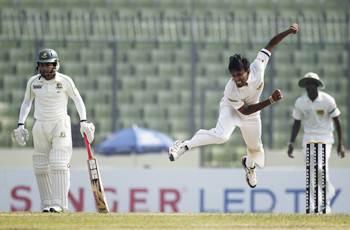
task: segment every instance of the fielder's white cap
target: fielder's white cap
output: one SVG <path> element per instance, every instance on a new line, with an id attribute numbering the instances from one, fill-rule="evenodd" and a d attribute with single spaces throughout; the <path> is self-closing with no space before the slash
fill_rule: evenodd
<path id="1" fill-rule="evenodd" d="M 323 82 L 318 75 L 319 74 L 317 74 L 313 72 L 309 72 L 305 74 L 303 78 L 300 79 L 298 83 L 299 87 L 304 88 L 305 88 L 306 82 L 309 81 L 314 81 L 317 85 L 318 87 L 323 88 L 324 88 L 324 84 Z"/>

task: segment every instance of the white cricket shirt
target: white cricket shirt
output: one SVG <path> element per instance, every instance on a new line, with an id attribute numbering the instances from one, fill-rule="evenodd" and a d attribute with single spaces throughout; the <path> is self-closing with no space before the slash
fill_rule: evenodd
<path id="1" fill-rule="evenodd" d="M 74 102 L 78 112 L 81 120 L 86 120 L 86 109 L 83 101 L 74 83 L 71 78 L 63 74 L 57 72 L 55 78 L 50 80 L 49 81 L 39 75 L 32 76 L 28 81 L 23 102 L 20 111 L 19 119 L 18 123 L 24 123 L 30 111 L 33 99 L 35 104 L 34 119 L 42 121 L 52 121 L 63 117 L 67 115 L 68 97 L 72 98 Z"/>
<path id="2" fill-rule="evenodd" d="M 340 111 L 337 107 L 336 103 L 333 97 L 326 93 L 319 90 L 318 97 L 312 102 L 306 93 L 299 97 L 296 100 L 293 112 L 293 118 L 297 120 L 302 120 L 304 128 L 304 142 L 311 142 L 318 141 L 326 143 L 334 143 L 333 130 L 333 118 L 340 115 Z"/>
<path id="3" fill-rule="evenodd" d="M 250 66 L 250 71 L 247 82 L 247 85 L 239 88 L 235 84 L 234 80 L 230 79 L 225 87 L 223 99 L 221 99 L 225 101 L 231 105 L 237 110 L 245 104 L 255 104 L 259 102 L 264 86 L 264 75 L 267 64 L 272 53 L 266 49 L 261 49 L 257 55 L 257 56 Z M 260 111 L 249 115 L 244 115 L 239 112 L 238 113 L 241 118 L 247 118 L 256 117 L 260 115 Z"/>

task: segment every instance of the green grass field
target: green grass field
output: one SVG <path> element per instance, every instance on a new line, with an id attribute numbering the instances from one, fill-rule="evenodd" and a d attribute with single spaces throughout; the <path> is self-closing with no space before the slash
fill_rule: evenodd
<path id="1" fill-rule="evenodd" d="M 350 229 L 350 215 L 346 214 L 338 215 L 333 214 L 329 215 L 313 215 L 291 214 L 154 214 L 119 214 L 115 213 L 111 214 L 79 213 L 49 214 L 37 213 L 0 213 L 0 229 L 72 229 L 76 230 L 81 229 L 96 229 L 100 230 L 105 229 L 213 229 L 217 230 L 222 229 L 238 229 L 242 230 L 249 229 L 308 229 L 318 230 L 323 229 L 327 230 L 342 229 Z"/>

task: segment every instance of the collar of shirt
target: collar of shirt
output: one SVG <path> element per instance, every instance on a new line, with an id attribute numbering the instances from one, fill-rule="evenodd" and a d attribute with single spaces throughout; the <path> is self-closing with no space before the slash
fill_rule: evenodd
<path id="1" fill-rule="evenodd" d="M 245 83 L 245 85 L 243 85 L 243 86 L 239 88 L 238 87 L 236 88 L 240 89 L 244 87 L 248 87 L 250 82 L 252 81 L 251 78 L 252 80 L 251 76 L 251 72 L 249 72 L 247 80 Z"/>
<path id="2" fill-rule="evenodd" d="M 248 86 L 248 82 L 246 82 L 244 86 L 240 87 L 238 87 L 233 79 L 231 79 L 232 87 L 234 87 L 235 90 L 242 90 L 240 89 L 244 88 Z"/>
<path id="3" fill-rule="evenodd" d="M 313 101 L 311 100 L 307 94 L 308 93 L 305 93 L 305 97 L 307 101 L 307 102 L 312 103 L 320 102 L 321 100 L 321 95 L 319 92 L 317 98 Z"/>
<path id="4" fill-rule="evenodd" d="M 55 78 L 51 79 L 52 80 L 47 80 L 43 77 L 40 75 L 39 74 L 39 79 L 38 79 L 41 83 L 45 83 L 50 84 L 60 82 L 60 77 L 58 72 L 56 72 L 56 74 Z"/>

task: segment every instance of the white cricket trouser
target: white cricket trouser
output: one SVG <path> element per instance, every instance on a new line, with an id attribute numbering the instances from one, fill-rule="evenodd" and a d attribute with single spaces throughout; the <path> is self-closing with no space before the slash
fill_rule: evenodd
<path id="1" fill-rule="evenodd" d="M 332 144 L 326 144 L 326 203 L 330 208 L 330 202 L 332 198 L 335 194 L 335 189 L 330 180 L 329 173 L 329 160 L 332 148 Z M 313 197 L 315 190 L 313 175 L 314 160 L 314 144 L 311 144 L 310 155 L 310 167 L 311 173 L 310 178 L 311 182 L 310 191 L 311 194 L 310 199 L 310 206 L 311 210 L 313 210 L 315 206 Z M 322 200 L 321 194 L 322 172 L 322 165 L 321 150 L 321 146 L 319 146 L 318 151 L 318 183 L 319 195 L 318 199 L 319 207 L 320 207 Z M 304 159 L 306 159 L 306 141 L 305 143 L 304 141 L 303 146 Z"/>
<path id="2" fill-rule="evenodd" d="M 35 121 L 32 132 L 33 134 L 34 148 L 35 152 L 33 156 L 33 166 L 36 177 L 40 195 L 42 208 L 54 205 L 58 205 L 67 210 L 68 208 L 68 192 L 70 184 L 70 178 L 69 163 L 71 159 L 72 151 L 72 142 L 70 117 L 68 115 L 60 119 L 53 121 Z"/>
<path id="3" fill-rule="evenodd" d="M 185 142 L 185 143 L 190 149 L 201 146 L 213 144 L 221 144 L 227 142 L 236 127 L 240 128 L 242 135 L 247 147 L 247 163 L 246 163 L 248 167 L 253 167 L 257 165 L 262 168 L 265 162 L 264 151 L 261 136 L 262 129 L 260 116 L 253 117 L 248 119 L 242 119 L 238 114 L 239 112 L 235 110 L 232 106 L 223 101 L 220 103 L 220 107 L 219 116 L 217 122 L 216 127 L 209 130 L 200 129 L 191 139 Z"/>

